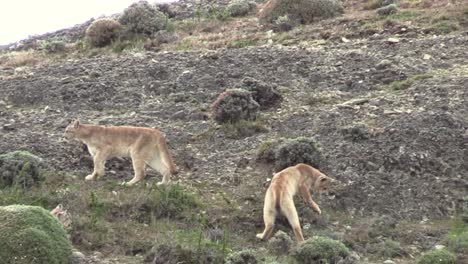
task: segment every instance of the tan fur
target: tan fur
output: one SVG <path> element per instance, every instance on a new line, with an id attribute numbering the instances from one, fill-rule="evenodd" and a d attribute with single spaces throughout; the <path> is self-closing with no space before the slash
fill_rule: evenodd
<path id="1" fill-rule="evenodd" d="M 163 179 L 159 184 L 164 184 L 169 183 L 172 175 L 175 171 L 175 166 L 166 144 L 165 138 L 159 130 L 151 128 L 126 126 L 107 126 L 82 124 L 77 120 L 68 125 L 65 131 L 65 137 L 72 138 L 78 140 L 86 144 L 90 153 L 93 157 L 94 165 L 94 169 L 92 174 L 86 176 L 85 180 L 94 180 L 104 175 L 104 168 L 105 161 L 113 157 L 131 157 L 135 174 L 133 179 L 125 184 L 129 186 L 133 185 L 145 177 L 146 164 L 151 167 L 163 175 Z"/>
<path id="2" fill-rule="evenodd" d="M 70 215 L 67 211 L 63 209 L 62 204 L 58 204 L 57 207 L 52 210 L 51 211 L 50 213 L 56 217 L 62 224 L 64 228 L 68 228 L 70 227 L 72 223 L 72 219 Z"/>
<path id="3" fill-rule="evenodd" d="M 271 183 L 266 193 L 264 207 L 264 218 L 265 228 L 263 233 L 257 235 L 259 239 L 267 240 L 272 236 L 276 215 L 280 212 L 285 215 L 293 229 L 294 234 L 297 241 L 304 241 L 301 229 L 298 216 L 293 199 L 294 195 L 298 192 L 303 198 L 306 203 L 315 211 L 321 215 L 320 207 L 313 201 L 309 191 L 311 187 L 314 192 L 320 192 L 327 191 L 333 179 L 327 176 L 309 165 L 300 163 L 295 166 L 289 167 L 279 172 L 273 176 Z"/>

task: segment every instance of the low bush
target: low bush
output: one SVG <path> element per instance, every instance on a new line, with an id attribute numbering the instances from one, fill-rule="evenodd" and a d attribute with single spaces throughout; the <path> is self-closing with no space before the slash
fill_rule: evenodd
<path id="1" fill-rule="evenodd" d="M 322 157 L 320 146 L 314 139 L 310 138 L 299 137 L 294 139 L 282 139 L 274 141 L 268 141 L 260 146 L 257 156 L 258 160 L 274 164 L 274 170 L 279 171 L 285 168 L 301 163 L 305 163 L 319 169 L 323 158 Z"/>
<path id="2" fill-rule="evenodd" d="M 219 123 L 225 123 L 229 122 L 233 123 L 237 122 L 241 120 L 252 120 L 256 119 L 258 111 L 260 107 L 258 103 L 253 99 L 250 92 L 242 89 L 227 89 L 218 96 L 216 100 L 212 103 L 211 107 L 213 119 Z"/>
<path id="3" fill-rule="evenodd" d="M 110 44 L 119 37 L 120 32 L 122 27 L 120 23 L 113 19 L 109 18 L 104 18 L 96 20 L 87 28 L 85 33 L 86 39 L 89 44 L 94 47 L 101 47 L 106 46 Z"/>
<path id="4" fill-rule="evenodd" d="M 146 35 L 149 36 L 153 35 L 156 32 L 165 28 L 168 20 L 166 16 L 163 12 L 159 11 L 157 7 L 150 4 L 146 1 L 140 1 L 131 5 L 125 9 L 122 15 L 119 19 L 119 22 L 126 27 L 127 30 L 133 33 Z"/>
<path id="5" fill-rule="evenodd" d="M 346 258 L 350 255 L 350 251 L 344 244 L 339 241 L 324 237 L 315 236 L 300 244 L 292 250 L 291 255 L 298 263 L 302 264 L 337 263 L 341 260 Z"/>
<path id="6" fill-rule="evenodd" d="M 340 1 L 334 0 L 269 0 L 264 6 L 260 12 L 259 15 L 260 20 L 271 23 L 278 19 L 281 16 L 288 15 L 291 20 L 298 21 L 303 24 L 308 24 L 320 19 L 324 19 L 334 17 L 344 12 Z"/>

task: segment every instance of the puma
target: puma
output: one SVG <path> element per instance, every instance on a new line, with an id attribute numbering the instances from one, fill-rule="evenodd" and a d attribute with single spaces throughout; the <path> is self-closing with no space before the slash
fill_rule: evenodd
<path id="1" fill-rule="evenodd" d="M 159 130 L 151 128 L 127 126 L 107 126 L 86 124 L 82 124 L 79 120 L 75 120 L 66 127 L 65 132 L 65 137 L 78 140 L 87 145 L 89 151 L 93 158 L 94 166 L 93 172 L 84 179 L 89 180 L 94 180 L 104 175 L 105 161 L 113 157 L 131 157 L 135 175 L 128 183 L 124 183 L 124 185 L 130 186 L 135 184 L 145 177 L 146 164 L 163 175 L 162 182 L 157 184 L 165 184 L 169 183 L 172 175 L 176 172 L 176 168 L 166 144 L 165 138 Z"/>
<path id="2" fill-rule="evenodd" d="M 62 224 L 64 228 L 68 228 L 70 227 L 72 223 L 72 219 L 70 215 L 67 211 L 68 210 L 64 210 L 62 204 L 59 204 L 52 210 L 50 212 L 53 216 L 57 217 L 57 218 Z"/>
<path id="3" fill-rule="evenodd" d="M 304 241 L 298 216 L 293 199 L 294 195 L 298 192 L 309 206 L 320 215 L 321 213 L 319 206 L 313 201 L 309 191 L 311 187 L 314 192 L 326 192 L 329 188 L 331 184 L 335 180 L 325 175 L 318 170 L 306 164 L 301 163 L 294 166 L 289 167 L 275 174 L 273 177 L 270 185 L 266 192 L 263 215 L 265 226 L 264 232 L 256 236 L 261 239 L 267 240 L 272 236 L 276 215 L 280 212 L 287 218 L 292 228 L 297 241 Z"/>

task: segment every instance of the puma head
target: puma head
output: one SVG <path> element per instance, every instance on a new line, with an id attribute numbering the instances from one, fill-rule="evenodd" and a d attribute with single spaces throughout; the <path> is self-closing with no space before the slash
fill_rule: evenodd
<path id="1" fill-rule="evenodd" d="M 68 138 L 74 138 L 76 134 L 79 129 L 81 124 L 79 120 L 77 119 L 76 119 L 68 125 L 65 129 L 64 136 Z"/>

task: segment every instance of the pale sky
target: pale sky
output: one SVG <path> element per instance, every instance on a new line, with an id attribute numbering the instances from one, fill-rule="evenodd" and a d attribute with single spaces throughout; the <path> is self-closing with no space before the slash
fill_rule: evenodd
<path id="1" fill-rule="evenodd" d="M 31 35 L 37 35 L 58 30 L 82 23 L 92 18 L 97 18 L 103 15 L 110 15 L 121 12 L 132 3 L 139 0 L 0 0 L 0 45 L 6 44 L 24 39 Z M 175 0 L 149 0 L 150 3 L 159 2 L 171 2 Z"/>

